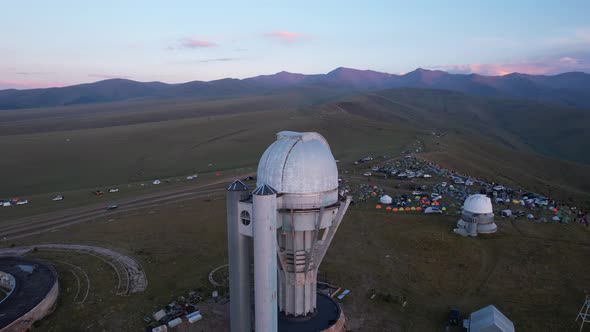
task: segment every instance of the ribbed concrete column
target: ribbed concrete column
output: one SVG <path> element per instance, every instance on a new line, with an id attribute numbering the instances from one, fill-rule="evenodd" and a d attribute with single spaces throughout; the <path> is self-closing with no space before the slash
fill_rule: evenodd
<path id="1" fill-rule="evenodd" d="M 254 261 L 255 313 L 255 332 L 276 332 L 278 328 L 277 283 L 277 257 L 276 253 L 277 243 L 276 236 L 277 202 L 276 191 L 270 187 L 266 186 L 259 186 L 253 193 L 253 198 L 252 215 Z"/>
<path id="2" fill-rule="evenodd" d="M 231 332 L 251 332 L 251 307 L 250 274 L 250 238 L 239 233 L 240 212 L 237 206 L 240 200 L 247 198 L 248 194 L 248 187 L 240 181 L 236 181 L 228 187 L 226 198 L 226 202 L 228 237 L 229 275 L 230 297 L 230 328 Z"/>

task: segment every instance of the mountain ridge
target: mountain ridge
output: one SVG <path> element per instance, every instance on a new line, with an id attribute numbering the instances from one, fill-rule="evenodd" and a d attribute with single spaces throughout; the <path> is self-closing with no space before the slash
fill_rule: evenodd
<path id="1" fill-rule="evenodd" d="M 393 88 L 421 88 L 440 89 L 463 92 L 470 95 L 544 101 L 577 107 L 590 107 L 590 74 L 579 72 L 569 72 L 551 76 L 514 73 L 501 76 L 488 76 L 476 74 L 454 74 L 439 70 L 432 70 L 420 68 L 402 75 L 386 73 L 377 71 L 339 67 L 325 74 L 303 74 L 284 71 L 268 75 L 260 75 L 243 79 L 227 78 L 210 81 L 191 81 L 183 83 L 141 82 L 128 79 L 117 78 L 63 87 L 20 90 L 14 89 L 0 90 L 0 109 L 14 109 L 59 106 L 131 100 L 136 99 L 186 97 L 208 99 L 272 93 L 278 89 L 294 87 L 323 85 L 344 91 L 361 92 Z"/>

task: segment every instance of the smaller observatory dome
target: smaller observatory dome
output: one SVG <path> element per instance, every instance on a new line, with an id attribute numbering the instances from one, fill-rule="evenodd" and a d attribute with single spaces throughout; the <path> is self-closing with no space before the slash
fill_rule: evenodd
<path id="1" fill-rule="evenodd" d="M 274 188 L 278 193 L 289 194 L 298 194 L 325 193 L 338 189 L 338 173 L 336 163 L 326 140 L 319 133 L 307 132 L 302 133 L 289 131 L 282 131 L 277 134 L 277 140 L 267 148 L 262 156 L 258 165 L 257 182 L 258 186 L 266 184 Z"/>
<path id="2" fill-rule="evenodd" d="M 464 204 L 464 211 L 467 211 L 471 213 L 478 214 L 489 214 L 493 212 L 492 204 L 490 198 L 485 195 L 481 194 L 470 195 L 465 201 Z"/>

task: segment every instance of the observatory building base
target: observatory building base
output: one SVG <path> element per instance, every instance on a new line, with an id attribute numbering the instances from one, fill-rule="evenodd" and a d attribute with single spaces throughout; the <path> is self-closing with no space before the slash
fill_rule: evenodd
<path id="1" fill-rule="evenodd" d="M 279 313 L 278 322 L 278 332 L 315 332 L 319 331 L 326 332 L 345 332 L 345 317 L 338 303 L 330 297 L 321 293 L 317 293 L 317 306 L 314 313 L 305 317 L 297 317 L 287 316 L 282 312 Z"/>

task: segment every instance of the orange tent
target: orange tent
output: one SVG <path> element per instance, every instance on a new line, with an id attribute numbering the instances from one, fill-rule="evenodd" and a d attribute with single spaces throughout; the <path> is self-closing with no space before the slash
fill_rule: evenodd
<path id="1" fill-rule="evenodd" d="M 554 213 L 558 212 L 558 209 L 557 208 L 553 208 L 552 211 L 552 212 L 556 212 Z"/>
<path id="2" fill-rule="evenodd" d="M 392 209 L 389 205 L 388 207 L 387 205 L 386 210 L 391 210 Z"/>
<path id="3" fill-rule="evenodd" d="M 406 207 L 405 210 L 406 211 L 411 211 L 410 207 Z"/>
<path id="4" fill-rule="evenodd" d="M 376 209 L 380 209 L 383 207 L 380 205 L 376 205 Z"/>
<path id="5" fill-rule="evenodd" d="M 397 208 L 393 208 L 392 211 L 394 212 L 398 212 L 398 208 L 396 207 Z"/>
<path id="6" fill-rule="evenodd" d="M 416 207 L 417 212 L 418 211 L 421 211 L 423 209 L 420 207 Z"/>

